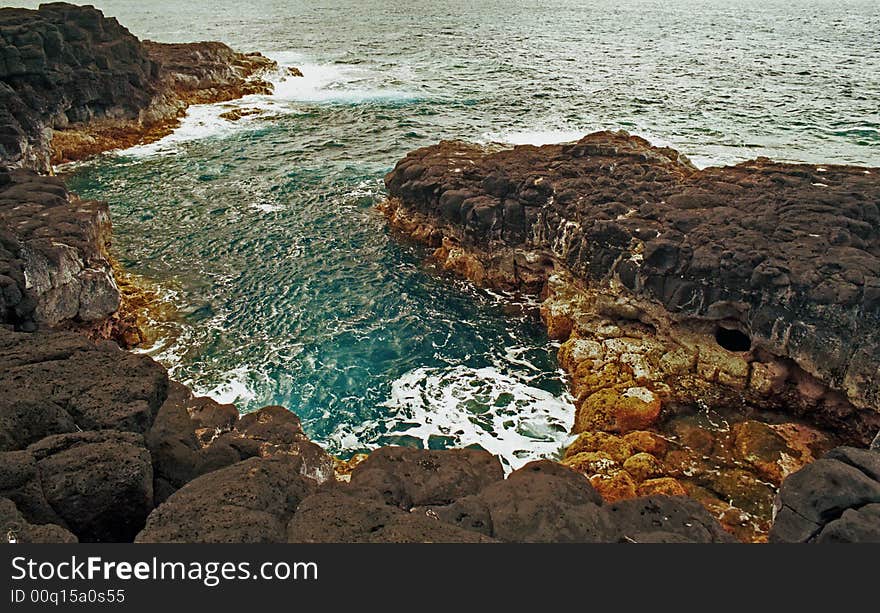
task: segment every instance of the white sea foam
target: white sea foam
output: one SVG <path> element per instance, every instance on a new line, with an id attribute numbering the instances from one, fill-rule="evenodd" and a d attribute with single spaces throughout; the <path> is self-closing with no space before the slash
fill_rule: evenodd
<path id="1" fill-rule="evenodd" d="M 408 372 L 393 382 L 389 399 L 382 404 L 392 412 L 388 422 L 391 434 L 415 437 L 427 448 L 434 440 L 443 440 L 455 447 L 477 445 L 501 457 L 507 470 L 515 469 L 534 459 L 556 456 L 571 439 L 569 432 L 574 412 L 570 397 L 557 397 L 548 391 L 530 386 L 528 382 L 502 372 L 493 366 L 474 369 L 459 365 L 436 368 L 421 367 Z"/>
<path id="2" fill-rule="evenodd" d="M 265 202 L 257 202 L 251 204 L 252 208 L 261 211 L 265 213 L 272 213 L 277 211 L 281 209 L 282 205 Z"/>
<path id="3" fill-rule="evenodd" d="M 245 364 L 229 371 L 225 375 L 225 380 L 211 388 L 202 388 L 194 387 L 194 391 L 197 395 L 210 397 L 222 404 L 245 404 L 256 399 L 255 384 L 254 380 L 259 375 Z M 191 387 L 193 382 L 187 382 Z"/>
<path id="4" fill-rule="evenodd" d="M 171 134 L 153 143 L 136 146 L 117 152 L 128 157 L 142 157 L 179 154 L 181 144 L 207 138 L 220 137 L 245 130 L 258 129 L 267 118 L 302 113 L 302 104 L 354 104 L 374 102 L 405 102 L 417 98 L 412 92 L 383 86 L 384 76 L 377 72 L 361 66 L 338 64 L 324 64 L 309 62 L 300 54 L 289 52 L 266 54 L 278 63 L 280 69 L 267 77 L 274 87 L 272 95 L 257 94 L 221 103 L 190 106 L 179 127 Z M 224 113 L 238 109 L 249 112 L 235 121 L 222 117 Z M 290 67 L 298 67 L 304 76 L 296 78 L 287 72 Z"/>
<path id="5" fill-rule="evenodd" d="M 513 145 L 533 145 L 537 146 L 578 141 L 584 136 L 596 130 L 588 129 L 536 129 L 531 130 L 496 132 L 485 132 L 479 140 L 486 142 L 496 142 Z"/>
<path id="6" fill-rule="evenodd" d="M 323 64 L 303 61 L 301 57 L 294 54 L 269 55 L 283 66 L 296 66 L 302 71 L 303 77 L 292 77 L 286 76 L 274 81 L 275 90 L 272 97 L 279 101 L 318 103 L 357 103 L 391 101 L 408 101 L 417 98 L 414 94 L 405 90 L 383 87 L 382 77 L 372 70 L 362 66 L 339 64 Z"/>

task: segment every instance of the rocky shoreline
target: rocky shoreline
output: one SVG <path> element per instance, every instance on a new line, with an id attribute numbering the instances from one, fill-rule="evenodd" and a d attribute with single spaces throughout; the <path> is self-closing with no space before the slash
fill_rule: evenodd
<path id="1" fill-rule="evenodd" d="M 731 167 L 699 170 L 677 152 L 624 133 L 599 132 L 571 144 L 506 148 L 447 141 L 409 153 L 386 178 L 389 199 L 380 206 L 394 229 L 435 249 L 433 257 L 442 267 L 487 287 L 541 296 L 541 315 L 550 336 L 561 341 L 560 364 L 570 375 L 576 406 L 574 432 L 580 434 L 561 462 L 585 474 L 608 501 L 656 493 L 689 495 L 701 501 L 731 531 L 745 540 L 762 540 L 772 522 L 777 489 L 785 479 L 828 451 L 838 441 L 866 447 L 880 430 L 880 399 L 877 395 L 880 249 L 878 241 L 880 169 L 782 164 L 761 159 Z"/>
<path id="2" fill-rule="evenodd" d="M 772 345 L 729 299 L 715 319 L 683 298 L 679 282 L 668 303 L 656 300 L 668 292 L 633 270 L 636 291 L 598 292 L 596 283 L 610 272 L 620 281 L 624 230 L 600 225 L 594 252 L 575 245 L 589 221 L 633 220 L 651 208 L 621 186 L 638 184 L 629 171 L 614 185 L 605 174 L 636 159 L 652 177 L 666 172 L 680 180 L 695 172 L 672 153 L 620 134 L 586 137 L 580 150 L 561 146 L 551 169 L 606 185 L 605 197 L 628 197 L 626 211 L 609 200 L 607 216 L 584 203 L 595 191 L 575 184 L 564 199 L 538 148 L 512 149 L 510 168 L 485 162 L 490 151 L 454 142 L 414 152 L 389 175 L 387 213 L 395 226 L 438 247 L 436 256 L 449 268 L 484 284 L 544 294 L 544 317 L 552 336 L 566 339 L 560 357 L 571 373 L 578 400 L 578 438 L 562 463 L 545 460 L 530 463 L 505 478 L 499 459 L 484 451 L 468 449 L 440 451 L 387 447 L 350 462 L 339 462 L 307 438 L 295 414 L 283 407 L 267 407 L 242 416 L 234 406 L 195 396 L 150 358 L 119 349 L 137 337 L 137 319 L 127 307 L 109 253 L 111 226 L 106 204 L 77 199 L 58 178 L 42 175 L 52 160 L 72 159 L 151 138 L 171 127 L 187 104 L 231 99 L 265 87 L 259 76 L 269 65 L 263 56 L 237 54 L 221 43 L 162 45 L 140 41 L 94 8 L 55 3 L 36 10 L 0 9 L 3 102 L 0 185 L 0 407 L 0 533 L 7 542 L 726 542 L 745 538 L 725 513 L 685 488 L 686 479 L 660 475 L 651 461 L 669 463 L 673 438 L 653 427 L 677 404 L 745 398 L 817 418 L 853 441 L 864 442 L 876 424 L 876 393 L 867 357 L 834 355 L 836 361 L 817 359 L 818 340 Z M 820 446 L 799 429 L 767 429 L 746 421 L 729 445 L 757 470 L 781 481 L 770 540 L 798 542 L 880 540 L 880 452 L 841 446 L 818 458 Z M 834 339 L 861 344 L 869 353 L 876 307 L 869 256 L 876 257 L 876 205 L 868 233 L 855 213 L 869 215 L 876 177 L 855 181 L 855 171 L 827 167 L 828 184 L 840 180 L 854 204 L 846 247 L 857 251 L 834 273 L 861 289 L 847 300 L 842 283 L 826 305 L 785 321 L 834 326 Z M 648 233 L 638 259 L 653 274 L 681 280 L 671 246 L 653 247 Z M 718 350 L 716 320 L 750 337 L 749 350 Z M 658 218 L 646 227 L 654 233 L 670 224 L 686 235 L 714 244 L 688 220 Z M 632 492 L 611 490 L 604 481 L 625 473 L 633 482 Z M 683 352 L 666 371 L 659 367 L 672 339 Z M 701 185 L 697 204 L 718 193 L 718 185 Z M 554 217 L 556 202 L 567 203 L 577 217 Z M 757 364 L 765 364 L 769 386 L 758 386 Z M 599 167 L 567 168 L 567 156 Z M 785 274 L 796 278 L 795 257 Z"/>
<path id="3" fill-rule="evenodd" d="M 272 93 L 272 84 L 265 79 L 279 68 L 275 62 L 257 53 L 239 54 L 220 42 L 173 44 L 140 41 L 113 18 L 108 18 L 93 7 L 53 3 L 41 5 L 39 10 L 0 8 L 0 158 L 9 166 L 49 172 L 53 165 L 82 159 L 105 151 L 154 141 L 174 131 L 190 104 L 217 103 L 256 93 Z"/>

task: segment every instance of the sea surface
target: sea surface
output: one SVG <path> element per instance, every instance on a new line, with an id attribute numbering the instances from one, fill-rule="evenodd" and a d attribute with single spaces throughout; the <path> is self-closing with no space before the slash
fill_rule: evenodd
<path id="1" fill-rule="evenodd" d="M 166 41 L 222 40 L 243 51 L 260 51 L 303 72 L 304 78 L 277 78 L 276 95 L 192 109 L 180 130 L 158 143 L 104 156 L 69 169 L 71 187 L 83 196 L 109 200 L 115 228 L 115 249 L 126 267 L 158 284 L 179 313 L 149 352 L 171 368 L 173 376 L 205 394 L 248 410 L 279 403 L 299 414 L 309 434 L 341 456 L 389 442 L 431 447 L 477 445 L 502 455 L 510 468 L 536 457 L 555 455 L 567 439 L 574 412 L 554 351 L 528 308 L 513 307 L 509 298 L 482 291 L 430 268 L 424 250 L 390 236 L 374 206 L 383 196 L 382 176 L 410 150 L 445 138 L 537 144 L 572 140 L 597 129 L 622 128 L 681 150 L 700 166 L 731 163 L 762 155 L 781 160 L 880 165 L 880 3 L 875 0 L 634 0 L 387 3 L 370 0 L 328 2 L 252 1 L 98 0 L 94 3 L 143 38 Z M 218 116 L 234 107 L 262 111 L 233 123 Z"/>

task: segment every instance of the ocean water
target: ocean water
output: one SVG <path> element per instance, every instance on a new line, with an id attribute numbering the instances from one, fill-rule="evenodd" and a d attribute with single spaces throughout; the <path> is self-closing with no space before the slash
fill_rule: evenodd
<path id="1" fill-rule="evenodd" d="M 874 0 L 599 0 L 592 2 L 410 2 L 403 6 L 369 0 L 340 2 L 101 0 L 94 3 L 142 37 L 161 41 L 222 40 L 241 50 L 257 50 L 304 71 L 304 78 L 278 79 L 275 95 L 192 109 L 180 131 L 158 143 L 104 156 L 69 169 L 72 188 L 84 196 L 109 200 L 115 225 L 115 248 L 126 266 L 162 286 L 181 314 L 150 352 L 196 390 L 248 410 L 281 403 L 300 415 L 309 434 L 341 456 L 388 442 L 433 447 L 477 445 L 502 455 L 509 466 L 556 453 L 566 441 L 574 412 L 551 345 L 534 319 L 532 309 L 443 275 L 425 263 L 426 251 L 390 237 L 373 205 L 383 197 L 382 176 L 409 150 L 447 138 L 536 144 L 571 140 L 596 129 L 623 128 L 683 151 L 700 165 L 731 163 L 763 155 L 782 160 L 880 165 L 880 4 Z M 262 111 L 233 124 L 218 115 L 235 107 Z"/>

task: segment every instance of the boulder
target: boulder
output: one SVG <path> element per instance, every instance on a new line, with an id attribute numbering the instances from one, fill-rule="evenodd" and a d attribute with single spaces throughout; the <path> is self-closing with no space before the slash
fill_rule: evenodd
<path id="1" fill-rule="evenodd" d="M 602 542 L 607 540 L 610 528 L 601 507 L 602 499 L 584 476 L 570 469 L 550 461 L 544 460 L 530 463 L 510 474 L 506 480 L 496 482 L 483 489 L 476 498 L 488 509 L 493 527 L 492 536 L 503 541 L 520 542 Z"/>
<path id="2" fill-rule="evenodd" d="M 27 449 L 35 459 L 42 490 L 48 503 L 82 542 L 130 542 L 142 527 L 147 516 L 153 508 L 153 473 L 149 454 L 140 435 L 110 430 L 64 434 L 47 437 Z"/>
<path id="3" fill-rule="evenodd" d="M 364 487 L 377 486 L 384 489 L 383 479 L 377 480 L 377 471 L 384 473 L 401 485 L 405 494 L 402 498 L 408 504 L 415 506 L 444 505 L 464 496 L 475 494 L 492 483 L 503 479 L 503 469 L 498 458 L 484 451 L 467 449 L 451 450 L 422 450 L 399 447 L 385 447 L 372 452 L 367 459 L 352 470 L 351 486 Z"/>
<path id="4" fill-rule="evenodd" d="M 357 497 L 358 489 L 341 486 L 334 486 L 307 498 L 300 506 L 288 525 L 287 532 L 289 542 L 320 543 L 365 543 L 490 542 L 491 539 L 480 533 L 464 529 L 443 521 L 431 511 L 424 508 L 410 512 L 403 510 L 396 506 L 385 504 L 373 498 Z"/>
<path id="5" fill-rule="evenodd" d="M 736 542 L 735 538 L 724 530 L 715 518 L 698 502 L 689 498 L 678 496 L 650 496 L 619 501 L 604 508 L 613 531 L 612 542 L 667 542 L 722 543 Z"/>
<path id="6" fill-rule="evenodd" d="M 844 511 L 840 518 L 832 521 L 825 525 L 815 539 L 816 543 L 880 543 L 880 504 L 869 504 L 857 509 L 851 508 Z"/>
<path id="7" fill-rule="evenodd" d="M 137 535 L 136 542 L 152 543 L 163 542 L 192 543 L 286 542 L 287 525 L 300 503 L 315 490 L 315 483 L 299 474 L 301 459 L 285 455 L 277 455 L 269 458 L 252 458 L 198 477 L 174 493 L 150 514 L 143 530 Z"/>
<path id="8" fill-rule="evenodd" d="M 50 523 L 66 526 L 64 519 L 59 516 L 46 499 L 43 489 L 36 459 L 32 453 L 26 450 L 8 452 L 0 452 L 0 497 L 11 499 L 28 522 L 39 524 L 46 524 Z"/>
<path id="9" fill-rule="evenodd" d="M 44 435 L 81 430 L 113 429 L 143 434 L 149 429 L 167 394 L 168 377 L 164 368 L 147 356 L 123 352 L 113 343 L 91 343 L 78 335 L 52 332 L 26 333 L 13 332 L 0 328 L 0 388 L 14 390 L 13 403 L 0 406 L 0 440 L 7 440 L 6 445 L 20 448 Z"/>

